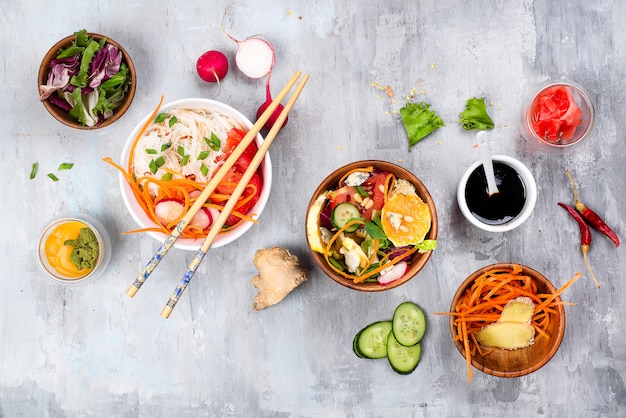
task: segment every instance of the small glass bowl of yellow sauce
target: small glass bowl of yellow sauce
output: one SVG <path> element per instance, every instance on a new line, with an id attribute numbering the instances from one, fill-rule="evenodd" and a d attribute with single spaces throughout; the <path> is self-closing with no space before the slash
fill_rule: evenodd
<path id="1" fill-rule="evenodd" d="M 91 216 L 84 214 L 73 214 L 53 219 L 47 223 L 40 233 L 37 245 L 37 263 L 44 274 L 55 282 L 66 285 L 74 285 L 91 281 L 102 274 L 106 269 L 110 260 L 111 246 L 109 235 L 103 225 Z"/>

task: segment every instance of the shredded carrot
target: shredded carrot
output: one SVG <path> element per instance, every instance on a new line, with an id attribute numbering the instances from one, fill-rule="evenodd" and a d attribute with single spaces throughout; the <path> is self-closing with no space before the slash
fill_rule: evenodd
<path id="1" fill-rule="evenodd" d="M 155 118 L 165 98 L 161 96 L 159 103 L 142 126 L 132 143 L 130 151 L 127 170 L 107 156 L 103 160 L 117 169 L 126 180 L 138 204 L 150 219 L 154 222 L 157 226 L 126 231 L 126 234 L 141 232 L 159 232 L 169 235 L 195 202 L 196 197 L 192 197 L 193 191 L 200 195 L 207 184 L 195 181 L 171 170 L 166 170 L 175 176 L 168 180 L 160 179 L 148 175 L 136 178 L 133 172 L 133 158 L 137 144 L 142 136 Z M 226 231 L 235 227 L 244 221 L 257 223 L 252 214 L 243 213 L 239 210 L 259 196 L 260 190 L 253 184 L 248 184 L 246 190 L 238 200 L 231 214 L 240 220 L 235 223 L 223 226 L 222 231 Z M 158 202 L 166 198 L 180 200 L 183 204 L 183 210 L 177 218 L 165 225 L 156 217 L 155 208 Z M 202 206 L 222 211 L 231 194 L 226 194 L 214 192 Z M 208 232 L 192 225 L 188 225 L 180 235 L 181 237 L 196 239 L 206 237 Z M 223 181 L 220 186 L 236 187 L 237 183 Z"/>
<path id="2" fill-rule="evenodd" d="M 516 264 L 507 269 L 492 269 L 480 275 L 465 292 L 451 312 L 438 312 L 452 317 L 456 333 L 454 340 L 462 342 L 465 354 L 468 378 L 469 383 L 472 379 L 471 357 L 478 351 L 482 356 L 487 355 L 494 350 L 483 352 L 476 339 L 474 334 L 489 324 L 497 321 L 508 302 L 520 296 L 526 296 L 532 299 L 535 307 L 531 323 L 537 334 L 535 341 L 539 338 L 551 338 L 546 331 L 552 318 L 557 313 L 556 306 L 570 303 L 555 300 L 577 280 L 581 277 L 581 273 L 577 273 L 559 289 L 553 294 L 537 293 L 537 285 L 531 277 L 523 273 L 523 268 Z"/>

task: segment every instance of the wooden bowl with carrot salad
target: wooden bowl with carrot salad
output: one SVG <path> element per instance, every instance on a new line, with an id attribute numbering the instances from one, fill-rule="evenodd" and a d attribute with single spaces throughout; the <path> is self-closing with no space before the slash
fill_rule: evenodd
<path id="1" fill-rule="evenodd" d="M 559 349 L 564 335 L 566 324 L 565 304 L 559 295 L 580 277 L 580 272 L 558 289 L 541 273 L 527 266 L 509 263 L 499 263 L 484 267 L 471 274 L 459 287 L 452 301 L 450 311 L 450 328 L 453 340 L 457 348 L 466 360 L 468 382 L 472 379 L 473 367 L 487 374 L 499 377 L 512 378 L 526 375 L 535 371 L 546 365 Z M 510 301 L 522 301 L 530 304 L 528 317 L 518 320 L 502 313 Z M 494 325 L 505 331 L 497 335 L 498 343 L 485 339 L 487 332 L 482 331 Z M 532 336 L 524 336 L 524 343 L 512 343 L 518 336 L 516 332 L 530 328 Z"/>
<path id="2" fill-rule="evenodd" d="M 306 231 L 310 252 L 318 267 L 334 281 L 351 289 L 368 292 L 384 291 L 401 285 L 412 279 L 426 264 L 436 247 L 438 221 L 435 203 L 428 190 L 421 180 L 407 169 L 393 163 L 377 160 L 366 160 L 351 163 L 337 169 L 327 176 L 315 190 L 307 208 Z"/>

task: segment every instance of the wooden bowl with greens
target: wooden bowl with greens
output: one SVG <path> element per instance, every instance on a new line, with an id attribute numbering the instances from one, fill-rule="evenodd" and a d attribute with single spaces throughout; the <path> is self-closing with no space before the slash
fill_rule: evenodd
<path id="1" fill-rule="evenodd" d="M 437 213 L 434 202 L 428 190 L 418 177 L 405 168 L 389 162 L 374 160 L 366 160 L 351 163 L 337 169 L 324 179 L 314 192 L 307 209 L 306 234 L 311 254 L 317 265 L 333 280 L 342 285 L 355 290 L 371 292 L 388 290 L 406 283 L 424 267 L 436 246 L 438 224 Z"/>
<path id="2" fill-rule="evenodd" d="M 136 88 L 136 73 L 134 65 L 129 55 L 121 45 L 112 39 L 102 35 L 81 30 L 57 42 L 47 53 L 42 60 L 38 74 L 38 88 L 41 102 L 50 114 L 60 122 L 72 128 L 88 130 L 105 127 L 115 122 L 128 110 L 134 97 Z"/>

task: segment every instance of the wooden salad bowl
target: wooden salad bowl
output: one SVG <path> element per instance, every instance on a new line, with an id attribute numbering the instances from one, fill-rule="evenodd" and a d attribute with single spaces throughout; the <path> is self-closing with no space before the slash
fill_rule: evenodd
<path id="1" fill-rule="evenodd" d="M 113 111 L 113 115 L 105 120 L 101 123 L 91 127 L 82 125 L 76 120 L 71 117 L 68 112 L 51 103 L 47 99 L 42 102 L 47 111 L 57 120 L 65 125 L 76 129 L 89 130 L 102 128 L 111 125 L 121 117 L 129 108 L 133 100 L 136 90 L 136 72 L 135 67 L 130 56 L 124 48 L 118 43 L 109 37 L 99 34 L 88 32 L 88 35 L 98 41 L 106 37 L 108 43 L 118 48 L 122 53 L 123 61 L 127 64 L 131 78 L 131 83 L 121 104 Z M 62 39 L 52 46 L 43 58 L 39 68 L 37 84 L 38 91 L 40 86 L 47 82 L 49 70 L 49 64 L 57 55 L 60 49 L 68 47 L 75 39 L 75 35 L 73 34 Z"/>
<path id="2" fill-rule="evenodd" d="M 566 317 L 563 305 L 559 303 L 555 308 L 556 313 L 551 315 L 549 324 L 546 330 L 549 338 L 540 338 L 536 336 L 533 344 L 528 347 L 513 350 L 497 349 L 490 350 L 483 347 L 484 355 L 477 350 L 472 356 L 471 363 L 473 367 L 487 374 L 499 377 L 510 378 L 523 376 L 536 371 L 548 363 L 558 350 L 564 335 L 566 324 Z M 450 312 L 454 310 L 466 290 L 471 287 L 475 279 L 490 270 L 505 268 L 510 269 L 515 264 L 509 263 L 498 263 L 481 268 L 470 275 L 459 287 L 452 300 Z M 557 290 L 551 282 L 542 274 L 532 268 L 521 265 L 523 274 L 531 277 L 537 285 L 537 293 L 554 294 Z M 460 353 L 466 358 L 463 342 L 457 338 L 457 330 L 454 324 L 454 317 L 450 316 L 450 328 L 453 340 Z M 560 296 L 554 300 L 561 302 Z"/>
<path id="3" fill-rule="evenodd" d="M 327 176 L 315 190 L 307 208 L 307 217 L 316 198 L 326 191 L 336 188 L 338 182 L 346 173 L 352 170 L 371 166 L 378 170 L 393 173 L 396 177 L 408 180 L 415 186 L 416 192 L 423 201 L 428 205 L 432 218 L 430 230 L 424 239 L 436 240 L 438 231 L 438 222 L 437 213 L 434 201 L 426 187 L 419 178 L 408 170 L 398 165 L 389 162 L 377 160 L 364 160 L 351 163 L 337 169 Z M 374 282 L 365 282 L 357 283 L 336 273 L 328 264 L 322 253 L 313 251 L 309 245 L 310 252 L 317 266 L 329 277 L 336 282 L 351 289 L 367 292 L 376 292 L 388 290 L 399 286 L 411 280 L 424 267 L 431 256 L 433 251 L 422 253 L 417 252 L 412 255 L 408 271 L 399 279 L 385 285 Z"/>

